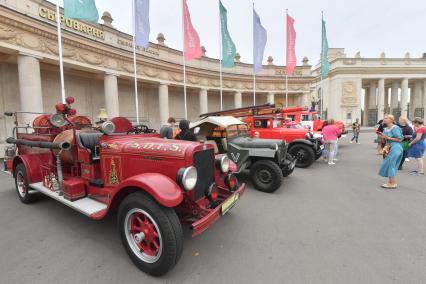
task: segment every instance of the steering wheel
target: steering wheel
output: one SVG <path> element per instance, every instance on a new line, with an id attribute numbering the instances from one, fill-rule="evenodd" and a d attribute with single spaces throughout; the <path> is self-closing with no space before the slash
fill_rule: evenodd
<path id="1" fill-rule="evenodd" d="M 152 133 L 156 133 L 156 130 L 154 129 L 150 129 L 148 126 L 144 125 L 135 125 L 126 133 L 130 134 L 128 133 L 143 134 L 141 133 L 147 134 Z"/>

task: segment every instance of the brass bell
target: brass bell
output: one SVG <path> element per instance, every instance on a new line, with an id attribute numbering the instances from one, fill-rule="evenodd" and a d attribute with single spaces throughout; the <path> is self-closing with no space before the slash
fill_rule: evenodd
<path id="1" fill-rule="evenodd" d="M 108 120 L 108 116 L 106 108 L 100 108 L 97 118 L 98 118 L 102 121 L 104 121 Z"/>

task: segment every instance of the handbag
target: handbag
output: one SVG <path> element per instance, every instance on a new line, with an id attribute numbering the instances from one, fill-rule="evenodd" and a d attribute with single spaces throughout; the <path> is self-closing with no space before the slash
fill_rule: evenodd
<path id="1" fill-rule="evenodd" d="M 386 144 L 383 148 L 383 153 L 382 151 L 383 155 L 383 159 L 385 159 L 388 155 L 391 149 L 391 145 L 390 144 Z"/>
<path id="2" fill-rule="evenodd" d="M 406 151 L 410 148 L 409 147 L 410 142 L 408 141 L 403 141 L 402 143 L 402 147 L 404 151 Z"/>

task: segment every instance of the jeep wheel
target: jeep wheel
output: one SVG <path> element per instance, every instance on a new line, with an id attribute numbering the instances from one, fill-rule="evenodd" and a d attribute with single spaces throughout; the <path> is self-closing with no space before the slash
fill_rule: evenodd
<path id="1" fill-rule="evenodd" d="M 250 176 L 253 184 L 256 189 L 263 192 L 270 193 L 274 192 L 281 186 L 282 182 L 282 172 L 278 165 L 274 162 L 269 160 L 262 160 L 255 162 L 252 166 L 250 170 Z"/>
<path id="2" fill-rule="evenodd" d="M 315 154 L 313 150 L 310 146 L 302 144 L 296 144 L 289 149 L 289 153 L 296 159 L 296 167 L 301 168 L 306 168 L 310 166 L 315 160 Z"/>
<path id="3" fill-rule="evenodd" d="M 285 164 L 282 168 L 282 173 L 283 177 L 287 177 L 292 174 L 294 170 L 294 166 L 291 166 L 291 165 L 294 161 L 295 160 L 294 157 L 287 153 L 286 155 L 286 159 Z"/>
<path id="4" fill-rule="evenodd" d="M 137 192 L 127 196 L 120 206 L 118 216 L 118 223 L 121 240 L 130 258 L 138 268 L 147 273 L 154 276 L 160 276 L 171 270 L 177 263 L 181 255 L 183 247 L 183 231 L 179 220 L 175 212 L 172 208 L 167 208 L 160 205 L 149 196 L 141 192 Z"/>
<path id="5" fill-rule="evenodd" d="M 15 169 L 15 184 L 18 195 L 22 203 L 28 204 L 33 202 L 34 200 L 34 196 L 29 193 L 29 185 L 25 167 L 22 163 L 18 165 L 17 165 Z"/>

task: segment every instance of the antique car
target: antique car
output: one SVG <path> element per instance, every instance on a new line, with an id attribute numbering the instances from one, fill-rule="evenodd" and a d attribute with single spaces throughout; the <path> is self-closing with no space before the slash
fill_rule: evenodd
<path id="1" fill-rule="evenodd" d="M 247 124 L 231 116 L 209 116 L 191 124 L 190 127 L 196 135 L 198 140 L 213 146 L 216 154 L 225 154 L 236 164 L 239 172 L 247 169 L 250 170 L 250 178 L 255 188 L 260 191 L 270 193 L 275 191 L 282 185 L 282 177 L 287 177 L 293 172 L 295 165 L 295 160 L 287 152 L 287 145 L 284 141 L 276 139 L 261 139 L 249 137 L 249 130 Z"/>
<path id="2" fill-rule="evenodd" d="M 314 137 L 314 134 L 307 128 L 299 124 L 294 124 L 293 127 L 289 127 L 285 120 L 280 117 L 262 115 L 264 116 L 249 116 L 241 119 L 248 124 L 249 128 L 250 137 L 254 137 L 270 139 L 279 139 L 288 143 L 288 153 L 296 159 L 296 167 L 302 168 L 306 168 L 312 165 L 314 161 L 321 157 L 323 147 L 321 139 Z"/>
<path id="3" fill-rule="evenodd" d="M 286 118 L 301 124 L 307 127 L 313 131 L 317 132 L 321 131 L 324 123 L 324 120 L 321 119 L 320 113 L 314 110 L 310 110 L 306 107 L 292 107 L 288 108 L 283 108 L 279 109 L 278 113 L 284 118 Z M 342 134 L 347 134 L 347 129 L 346 131 L 345 124 L 341 121 L 335 121 L 335 125 L 342 131 Z"/>
<path id="4" fill-rule="evenodd" d="M 5 165 L 15 179 L 16 189 L 19 199 L 25 204 L 33 202 L 37 194 L 42 193 L 91 218 L 97 220 L 104 218 L 108 212 L 118 209 L 118 228 L 122 243 L 129 257 L 139 269 L 155 276 L 163 275 L 174 267 L 181 255 L 183 247 L 183 225 L 188 225 L 194 237 L 204 231 L 232 208 L 244 193 L 245 187 L 230 170 L 231 161 L 224 155 L 215 157 L 213 146 L 207 143 L 166 140 L 142 126 L 131 127 L 122 119 L 116 120 L 123 132 L 118 134 L 112 121 L 105 122 L 97 128 L 92 128 L 89 118 L 79 117 L 86 123 L 78 124 L 72 118 L 77 112 L 70 107 L 75 99 L 67 98 L 67 104 L 56 104 L 56 115 L 41 115 L 34 120 L 33 126 L 20 127 L 17 119 L 22 113 L 11 113 L 16 118 L 14 135 L 6 141 L 14 146 L 7 150 Z"/>

